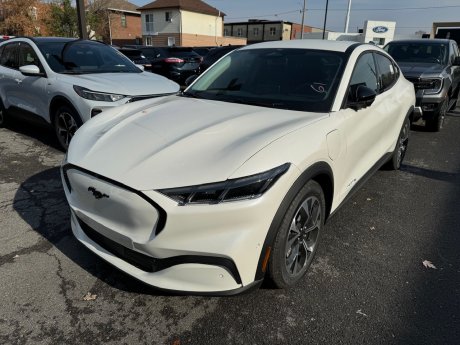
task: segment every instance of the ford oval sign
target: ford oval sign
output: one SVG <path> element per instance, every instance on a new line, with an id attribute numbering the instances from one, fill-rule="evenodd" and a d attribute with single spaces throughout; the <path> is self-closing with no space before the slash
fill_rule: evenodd
<path id="1" fill-rule="evenodd" d="M 386 33 L 388 30 L 388 28 L 384 26 L 377 26 L 372 29 L 374 31 L 372 32 L 379 33 Z"/>

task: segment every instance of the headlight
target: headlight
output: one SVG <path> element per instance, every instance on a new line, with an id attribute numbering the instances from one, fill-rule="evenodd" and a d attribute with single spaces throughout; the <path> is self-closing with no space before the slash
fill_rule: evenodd
<path id="1" fill-rule="evenodd" d="M 96 101 L 111 102 L 115 102 L 120 100 L 126 97 L 125 95 L 114 94 L 110 93 L 106 93 L 93 91 L 80 86 L 74 85 L 73 87 L 75 91 L 80 97 L 91 100 Z"/>
<path id="2" fill-rule="evenodd" d="M 424 94 L 436 94 L 440 92 L 442 88 L 443 83 L 442 79 L 438 78 L 435 78 L 431 79 L 421 79 L 419 83 L 419 88 L 424 90 Z"/>
<path id="3" fill-rule="evenodd" d="M 290 163 L 286 163 L 278 167 L 258 174 L 240 178 L 227 180 L 227 181 L 202 185 L 177 188 L 157 190 L 161 193 L 178 202 L 181 206 L 189 204 L 217 204 L 222 202 L 226 202 L 247 199 L 253 199 L 261 196 L 289 169 Z"/>

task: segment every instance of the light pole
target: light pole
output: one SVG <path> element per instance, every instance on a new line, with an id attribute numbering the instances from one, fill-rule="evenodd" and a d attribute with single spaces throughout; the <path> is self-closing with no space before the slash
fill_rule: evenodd
<path id="1" fill-rule="evenodd" d="M 322 39 L 324 40 L 325 39 L 325 35 L 326 25 L 327 20 L 328 4 L 328 0 L 326 0 L 326 6 L 325 13 L 324 22 L 323 31 L 323 35 Z"/>
<path id="2" fill-rule="evenodd" d="M 345 24 L 345 28 L 344 32 L 347 33 L 348 33 L 349 21 L 350 17 L 351 5 L 351 0 L 348 0 L 348 6 L 346 18 Z"/>
<path id="3" fill-rule="evenodd" d="M 79 34 L 80 39 L 88 39 L 88 36 L 86 28 L 85 7 L 84 0 L 76 0 L 77 10 L 79 32 Z"/>
<path id="4" fill-rule="evenodd" d="M 301 32 L 300 39 L 303 39 L 304 29 L 304 24 L 305 12 L 306 4 L 306 0 L 304 0 L 303 3 L 302 17 L 301 24 Z"/>

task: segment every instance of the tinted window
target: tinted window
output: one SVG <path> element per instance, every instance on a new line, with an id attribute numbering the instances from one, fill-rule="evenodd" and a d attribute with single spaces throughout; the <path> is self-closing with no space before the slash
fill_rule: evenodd
<path id="1" fill-rule="evenodd" d="M 50 67 L 54 71 L 58 73 L 71 74 L 106 73 L 116 73 L 120 72 L 129 73 L 141 73 L 141 70 L 136 67 L 130 60 L 121 53 L 109 46 L 102 43 L 87 41 L 74 40 L 65 42 L 40 42 L 38 46 Z"/>
<path id="2" fill-rule="evenodd" d="M 40 68 L 40 64 L 39 59 L 37 55 L 31 46 L 25 43 L 21 43 L 20 45 L 19 54 L 19 62 L 20 66 L 30 65 L 34 65 Z"/>
<path id="3" fill-rule="evenodd" d="M 355 88 L 361 85 L 365 86 L 377 92 L 378 92 L 377 74 L 376 67 L 374 62 L 373 53 L 366 53 L 360 57 L 356 65 L 351 78 L 350 87 Z"/>
<path id="4" fill-rule="evenodd" d="M 447 64 L 448 58 L 449 45 L 443 43 L 429 42 L 423 43 L 413 42 L 409 43 L 401 42 L 393 42 L 388 44 L 384 49 L 398 62 L 409 62 L 432 63 Z"/>
<path id="5" fill-rule="evenodd" d="M 17 51 L 18 43 L 13 43 L 11 44 L 7 44 L 4 49 L 0 60 L 0 64 L 3 66 L 11 68 L 18 69 L 17 55 Z"/>
<path id="6" fill-rule="evenodd" d="M 397 77 L 397 73 L 396 69 L 391 60 L 384 56 L 380 54 L 375 54 L 375 57 L 378 68 L 379 74 L 379 88 L 381 92 L 387 89 L 395 82 Z"/>
<path id="7" fill-rule="evenodd" d="M 218 62 L 191 87 L 185 95 L 222 101 L 256 105 L 282 109 L 322 112 L 330 111 L 336 92 L 343 67 L 343 53 L 302 49 L 250 49 L 235 51 Z"/>
<path id="8" fill-rule="evenodd" d="M 150 59 L 152 59 L 156 58 L 159 54 L 159 52 L 154 48 L 140 48 L 141 51 L 144 56 Z"/>

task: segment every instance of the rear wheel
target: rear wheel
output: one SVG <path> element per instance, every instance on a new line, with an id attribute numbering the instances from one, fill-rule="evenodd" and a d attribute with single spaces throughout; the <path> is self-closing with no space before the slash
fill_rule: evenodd
<path id="1" fill-rule="evenodd" d="M 324 194 L 319 184 L 314 181 L 309 181 L 298 193 L 290 205 L 284 217 L 275 239 L 273 247 L 273 251 L 269 263 L 269 276 L 277 288 L 286 288 L 291 286 L 298 282 L 305 274 L 313 259 L 317 249 L 321 233 L 324 227 L 325 215 L 325 201 Z"/>
<path id="2" fill-rule="evenodd" d="M 399 134 L 397 143 L 394 151 L 390 160 L 386 163 L 385 168 L 392 170 L 399 170 L 402 162 L 405 156 L 407 150 L 409 139 L 409 135 L 411 122 L 407 117 L 404 121 L 402 128 Z"/>
<path id="3" fill-rule="evenodd" d="M 82 125 L 82 121 L 74 109 L 66 105 L 61 105 L 57 110 L 55 114 L 54 121 L 54 127 L 57 138 L 60 145 L 62 149 L 67 150 L 71 140 L 78 128 Z"/>

